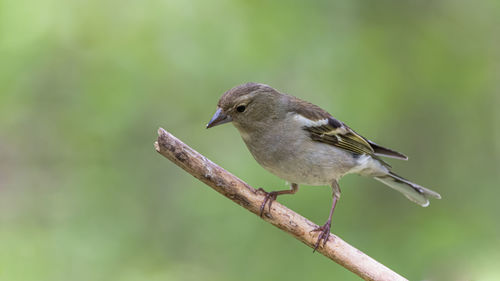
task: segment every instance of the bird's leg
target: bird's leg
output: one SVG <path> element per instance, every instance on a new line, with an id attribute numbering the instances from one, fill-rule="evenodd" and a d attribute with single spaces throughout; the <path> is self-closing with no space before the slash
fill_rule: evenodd
<path id="1" fill-rule="evenodd" d="M 327 221 L 324 225 L 312 230 L 312 232 L 320 232 L 316 243 L 313 251 L 314 253 L 319 246 L 322 239 L 323 241 L 323 247 L 325 246 L 330 236 L 330 232 L 332 217 L 336 204 L 340 196 L 341 191 L 337 181 L 335 180 L 332 184 L 333 197 L 333 201 L 328 220 Z"/>
<path id="2" fill-rule="evenodd" d="M 262 191 L 266 196 L 260 208 L 260 216 L 262 217 L 266 203 L 269 202 L 269 211 L 271 210 L 271 206 L 273 201 L 275 201 L 278 195 L 289 194 L 293 194 L 297 192 L 298 190 L 298 184 L 292 183 L 291 182 L 290 190 L 284 190 L 268 192 L 261 188 L 258 188 L 257 191 Z"/>

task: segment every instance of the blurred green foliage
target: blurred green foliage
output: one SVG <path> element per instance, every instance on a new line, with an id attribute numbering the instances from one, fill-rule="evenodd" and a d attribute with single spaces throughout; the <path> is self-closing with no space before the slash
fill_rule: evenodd
<path id="1" fill-rule="evenodd" d="M 230 125 L 204 130 L 220 95 L 232 86 L 249 81 L 262 82 L 322 106 L 365 136 L 410 155 L 410 162 L 390 161 L 399 173 L 444 195 L 424 209 L 373 180 L 348 175 L 341 182 L 343 194 L 334 217 L 333 232 L 410 280 L 500 280 L 500 203 L 500 92 L 500 6 L 498 1 L 287 1 L 171 0 L 125 1 L 0 0 L 0 280 L 83 280 L 357 280 L 356 276 L 230 202 L 154 152 L 152 144 L 160 125 L 208 157 L 257 188 L 282 189 L 285 183 L 261 168 L 249 154 L 235 129 Z M 330 204 L 330 188 L 302 187 L 297 195 L 280 197 L 280 201 L 321 225 L 326 220 Z"/>

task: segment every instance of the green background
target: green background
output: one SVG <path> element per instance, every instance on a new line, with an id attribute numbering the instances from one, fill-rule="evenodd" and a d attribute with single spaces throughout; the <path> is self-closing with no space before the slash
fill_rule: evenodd
<path id="1" fill-rule="evenodd" d="M 498 1 L 236 1 L 224 0 L 154 1 L 125 1 L 0 0 L 0 280 L 73 280 L 358 280 L 356 276 L 211 190 L 156 153 L 152 146 L 160 125 L 203 154 L 252 185 L 270 190 L 286 188 L 284 181 L 268 173 L 255 162 L 231 124 L 205 130 L 220 95 L 233 86 L 250 81 L 266 83 L 282 91 L 316 103 L 373 141 L 408 154 L 411 161 L 389 161 L 398 173 L 441 193 L 444 199 L 432 201 L 429 208 L 421 208 L 376 181 L 352 175 L 341 180 L 342 198 L 337 206 L 332 232 L 411 280 L 500 280 L 500 163 L 500 6 Z M 326 220 L 331 202 L 330 187 L 302 187 L 296 195 L 279 197 L 279 201 L 320 225 Z"/>

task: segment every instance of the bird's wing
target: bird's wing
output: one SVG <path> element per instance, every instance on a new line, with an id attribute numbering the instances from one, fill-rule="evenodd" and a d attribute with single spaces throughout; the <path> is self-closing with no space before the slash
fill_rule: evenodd
<path id="1" fill-rule="evenodd" d="M 382 156 L 405 160 L 409 159 L 405 155 L 390 149 L 381 146 L 365 138 L 357 133 L 345 124 L 331 116 L 329 113 L 315 105 L 289 95 L 291 107 L 296 119 L 303 127 L 303 129 L 309 132 L 311 139 L 338 147 L 357 154 L 366 154 L 378 159 L 382 162 L 377 156 Z"/>
<path id="2" fill-rule="evenodd" d="M 358 134 L 353 130 L 343 123 L 330 116 L 329 118 L 311 122 L 302 127 L 309 133 L 312 140 L 332 145 L 357 154 L 361 154 L 374 155 L 375 153 L 374 149 L 366 139 Z"/>
<path id="3" fill-rule="evenodd" d="M 388 148 L 383 147 L 369 140 L 365 139 L 370 145 L 374 150 L 375 155 L 393 158 L 403 160 L 408 160 L 408 157 L 405 155 L 401 153 Z"/>

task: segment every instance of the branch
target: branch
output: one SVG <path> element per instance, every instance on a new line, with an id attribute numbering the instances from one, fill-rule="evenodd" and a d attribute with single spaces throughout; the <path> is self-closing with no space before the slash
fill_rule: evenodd
<path id="1" fill-rule="evenodd" d="M 259 208 L 264 199 L 264 195 L 224 169 L 215 164 L 160 127 L 158 131 L 159 136 L 154 145 L 158 152 L 189 173 L 215 190 L 251 212 L 259 216 Z M 389 281 L 396 280 L 407 280 L 336 236 L 331 234 L 329 240 L 323 248 L 322 243 L 317 251 L 332 260 L 354 273 L 365 280 Z M 271 212 L 266 212 L 262 219 L 292 235 L 297 239 L 313 249 L 318 233 L 312 231 L 317 225 L 277 202 L 273 202 Z"/>

